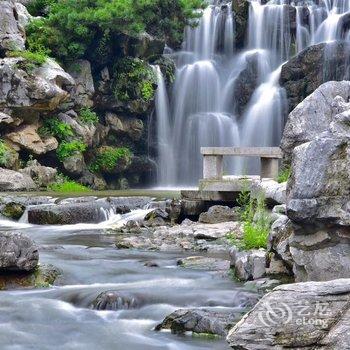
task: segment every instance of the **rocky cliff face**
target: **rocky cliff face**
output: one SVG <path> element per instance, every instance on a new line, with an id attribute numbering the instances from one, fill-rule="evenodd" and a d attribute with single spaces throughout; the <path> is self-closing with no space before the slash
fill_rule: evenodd
<path id="1" fill-rule="evenodd" d="M 106 63 L 80 59 L 63 67 L 50 58 L 39 63 L 26 50 L 26 27 L 32 18 L 22 3 L 13 0 L 0 2 L 0 22 L 4 24 L 0 29 L 0 135 L 1 147 L 0 167 L 16 170 L 24 167 L 26 162 L 32 158 L 36 159 L 43 165 L 56 168 L 61 172 L 85 184 L 97 189 L 108 188 L 123 188 L 147 183 L 155 169 L 154 162 L 149 158 L 147 143 L 148 117 L 153 109 L 154 101 L 154 93 L 158 83 L 148 57 L 152 57 L 152 64 L 162 64 L 164 60 L 157 62 L 164 49 L 164 41 L 157 39 L 146 33 L 136 37 L 124 36 L 119 38 L 118 45 L 119 54 L 109 57 Z M 97 167 L 95 160 L 99 157 L 114 171 L 105 171 L 103 166 Z M 173 69 L 173 62 L 167 62 L 167 71 Z M 101 155 L 101 149 L 110 151 Z M 62 149 L 69 150 L 62 156 Z M 22 188 L 29 189 L 24 182 Z"/>

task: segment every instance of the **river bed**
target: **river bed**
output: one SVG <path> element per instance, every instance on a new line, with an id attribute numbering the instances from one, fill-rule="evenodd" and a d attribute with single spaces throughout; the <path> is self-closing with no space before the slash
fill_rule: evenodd
<path id="1" fill-rule="evenodd" d="M 239 283 L 209 271 L 187 269 L 177 266 L 177 260 L 182 257 L 195 254 L 179 252 L 155 252 L 131 250 L 119 250 L 114 247 L 114 235 L 105 232 L 102 225 L 39 226 L 0 220 L 0 230 L 16 230 L 24 232 L 34 239 L 39 246 L 40 264 L 52 264 L 62 271 L 62 275 L 53 288 L 1 292 L 0 311 L 0 339 L 1 349 L 7 350 L 22 349 L 126 349 L 131 350 L 164 349 L 185 350 L 208 349 L 230 349 L 224 340 L 214 340 L 198 338 L 191 335 L 174 335 L 169 332 L 157 332 L 153 329 L 167 315 L 179 308 L 198 307 L 221 309 L 238 313 L 245 311 L 246 294 Z M 114 311 L 97 311 L 91 309 L 91 304 L 100 293 L 109 290 L 117 290 L 135 298 L 140 306 L 134 309 Z M 156 263 L 158 267 L 144 266 L 148 262 Z"/>

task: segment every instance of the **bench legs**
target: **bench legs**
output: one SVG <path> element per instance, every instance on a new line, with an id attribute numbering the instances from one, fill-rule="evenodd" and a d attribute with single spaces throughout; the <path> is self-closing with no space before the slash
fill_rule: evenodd
<path id="1" fill-rule="evenodd" d="M 260 174 L 261 178 L 270 178 L 274 179 L 277 178 L 279 170 L 279 159 L 275 158 L 261 158 L 261 170 Z"/>
<path id="2" fill-rule="evenodd" d="M 203 159 L 203 178 L 206 179 L 222 179 L 223 175 L 223 156 L 209 156 L 205 155 Z"/>

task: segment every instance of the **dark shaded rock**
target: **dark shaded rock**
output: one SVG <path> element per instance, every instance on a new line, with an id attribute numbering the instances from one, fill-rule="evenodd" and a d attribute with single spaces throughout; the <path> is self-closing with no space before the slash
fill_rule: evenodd
<path id="1" fill-rule="evenodd" d="M 39 256 L 38 248 L 34 242 L 27 236 L 21 233 L 9 232 L 0 232 L 0 271 L 5 272 L 26 272 L 34 270 L 38 264 Z"/>
<path id="2" fill-rule="evenodd" d="M 152 201 L 152 197 L 144 197 L 137 196 L 133 197 L 109 197 L 107 200 L 111 205 L 117 213 L 122 214 L 138 209 L 142 209 L 146 206 Z"/>
<path id="3" fill-rule="evenodd" d="M 20 170 L 21 173 L 25 174 L 30 176 L 38 187 L 46 187 L 50 184 L 56 181 L 57 169 L 51 167 L 41 166 L 35 159 L 34 161 L 28 162 L 26 167 L 25 168 Z"/>
<path id="4" fill-rule="evenodd" d="M 180 309 L 175 311 L 164 319 L 162 323 L 156 326 L 155 330 L 159 331 L 165 329 L 170 329 L 173 334 L 182 334 L 188 331 L 203 334 L 212 334 L 221 336 L 225 336 L 229 330 L 237 321 L 237 315 L 232 313 L 201 309 Z"/>
<path id="5" fill-rule="evenodd" d="M 61 274 L 60 270 L 54 266 L 50 264 L 46 265 L 41 265 L 36 268 L 34 272 L 26 273 L 18 273 L 4 274 L 0 274 L 0 290 L 16 289 L 27 288 L 47 288 L 54 284 L 57 279 Z"/>
<path id="6" fill-rule="evenodd" d="M 293 110 L 298 104 L 325 82 L 333 80 L 345 80 L 350 78 L 349 63 L 349 47 L 346 43 L 340 42 L 325 44 L 324 43 L 312 46 L 303 51 L 283 65 L 281 73 L 280 84 L 286 89 L 289 105 L 289 111 Z"/>
<path id="7" fill-rule="evenodd" d="M 215 205 L 217 206 L 214 206 L 210 207 L 208 211 L 200 214 L 199 218 L 199 222 L 205 223 L 212 224 L 231 221 L 239 221 L 240 219 L 240 213 L 239 208 L 232 208 L 225 206 Z"/>
<path id="8" fill-rule="evenodd" d="M 9 202 L 11 203 L 7 203 L 1 210 L 1 214 L 5 216 L 6 217 L 17 220 L 22 216 L 25 210 L 25 206 L 19 203 L 13 202 Z"/>
<path id="9" fill-rule="evenodd" d="M 98 200 L 94 202 L 48 205 L 41 205 L 28 208 L 28 222 L 33 224 L 44 225 L 59 225 L 83 223 L 98 223 L 106 220 L 105 211 L 111 209 L 111 205 L 105 200 Z"/>
<path id="10" fill-rule="evenodd" d="M 132 296 L 128 296 L 118 291 L 107 291 L 102 293 L 92 302 L 92 308 L 96 310 L 124 310 L 133 309 L 138 307 L 138 303 L 136 299 Z"/>
<path id="11" fill-rule="evenodd" d="M 245 41 L 245 36 L 247 31 L 248 23 L 249 5 L 249 1 L 247 0 L 234 0 L 236 1 L 232 1 L 232 8 L 234 15 L 236 30 L 235 36 L 236 46 L 241 49 L 244 45 Z"/>
<path id="12" fill-rule="evenodd" d="M 264 296 L 248 314 L 230 330 L 227 339 L 231 347 L 238 350 L 285 349 L 328 349 L 341 350 L 350 348 L 350 339 L 348 335 L 350 330 L 350 279 L 341 279 L 328 282 L 313 282 L 301 283 L 278 286 L 270 293 Z"/>
<path id="13" fill-rule="evenodd" d="M 79 179 L 79 183 L 80 183 L 93 189 L 94 190 L 104 190 L 107 188 L 107 184 L 103 177 L 94 174 L 87 170 L 86 169 L 83 173 L 83 174 Z"/>

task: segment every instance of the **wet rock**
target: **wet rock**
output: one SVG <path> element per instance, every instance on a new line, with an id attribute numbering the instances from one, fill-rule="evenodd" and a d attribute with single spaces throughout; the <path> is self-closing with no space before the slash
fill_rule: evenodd
<path id="1" fill-rule="evenodd" d="M 136 196 L 132 197 L 110 197 L 107 199 L 111 206 L 115 209 L 116 213 L 122 214 L 138 209 L 143 209 L 152 201 L 152 197 L 140 196 Z"/>
<path id="2" fill-rule="evenodd" d="M 36 189 L 36 186 L 33 180 L 28 175 L 18 172 L 11 170 L 0 168 L 0 190 L 3 191 L 19 191 L 23 190 L 25 191 L 32 190 Z"/>
<path id="3" fill-rule="evenodd" d="M 38 249 L 35 243 L 27 236 L 21 233 L 11 232 L 0 232 L 0 270 L 3 272 L 26 272 L 31 271 L 35 269 L 38 263 L 39 257 Z"/>
<path id="4" fill-rule="evenodd" d="M 239 48 L 243 47 L 245 42 L 245 37 L 247 30 L 248 23 L 249 5 L 249 1 L 247 0 L 238 0 L 232 2 L 232 9 L 234 13 L 234 16 L 236 28 L 235 38 L 236 44 Z"/>
<path id="5" fill-rule="evenodd" d="M 222 259 L 206 257 L 202 256 L 190 256 L 192 257 L 183 258 L 178 260 L 177 263 L 180 266 L 186 268 L 203 270 L 212 271 L 226 272 L 229 270 L 230 266 L 230 262 L 231 261 Z"/>
<path id="6" fill-rule="evenodd" d="M 258 279 L 265 276 L 266 272 L 266 252 L 264 249 L 244 251 L 239 251 L 237 247 L 233 247 L 230 251 L 231 262 L 231 266 L 234 270 L 235 275 L 239 280 L 246 281 L 254 279 Z"/>
<path id="7" fill-rule="evenodd" d="M 201 334 L 210 334 L 224 336 L 228 333 L 228 330 L 237 322 L 238 316 L 232 313 L 203 309 L 179 309 L 167 316 L 162 323 L 156 326 L 155 330 L 159 331 L 165 329 L 170 329 L 173 334 L 183 334 L 189 331 Z"/>
<path id="8" fill-rule="evenodd" d="M 268 278 L 261 278 L 254 280 L 245 282 L 244 286 L 249 290 L 255 291 L 259 293 L 265 293 L 269 292 L 282 283 L 280 280 Z"/>
<path id="9" fill-rule="evenodd" d="M 80 203 L 40 205 L 28 208 L 28 222 L 33 224 L 44 225 L 59 225 L 83 223 L 98 223 L 106 220 L 106 216 L 105 212 L 111 209 L 110 204 L 105 200 L 96 200 L 98 201 L 84 203 Z"/>
<path id="10" fill-rule="evenodd" d="M 182 216 L 187 217 L 199 216 L 200 214 L 204 212 L 205 208 L 205 204 L 204 201 L 198 200 L 190 200 L 184 199 L 182 200 L 181 201 L 181 212 Z"/>
<path id="11" fill-rule="evenodd" d="M 132 309 L 138 307 L 137 299 L 131 296 L 128 296 L 118 291 L 107 291 L 102 293 L 94 300 L 92 304 L 92 308 L 96 310 L 125 310 Z"/>
<path id="12" fill-rule="evenodd" d="M 49 263 L 48 265 L 41 265 L 36 268 L 34 272 L 26 273 L 22 273 L 0 274 L 0 290 L 18 289 L 27 288 L 33 289 L 34 288 L 47 288 L 54 284 L 57 279 L 62 273 L 59 269 Z"/>
<path id="13" fill-rule="evenodd" d="M 227 339 L 231 347 L 238 350 L 283 349 L 335 349 L 340 350 L 349 348 L 350 342 L 348 335 L 350 316 L 349 308 L 350 294 L 350 279 L 341 279 L 328 282 L 313 282 L 301 283 L 278 286 L 270 293 L 264 296 L 250 312 L 230 330 Z"/>
<path id="14" fill-rule="evenodd" d="M 155 262 L 151 261 L 148 261 L 144 263 L 144 266 L 153 268 L 158 267 L 160 266 Z"/>
<path id="15" fill-rule="evenodd" d="M 335 42 L 327 44 L 324 43 L 312 46 L 304 50 L 296 56 L 283 65 L 281 73 L 280 83 L 286 90 L 289 103 L 289 110 L 292 110 L 309 95 L 315 91 L 320 85 L 328 81 L 337 80 L 341 80 L 349 78 L 347 69 L 348 59 L 348 52 L 349 48 L 347 44 L 342 42 Z M 312 124 L 310 131 L 317 125 Z M 302 127 L 305 131 L 309 128 Z M 323 99 L 322 97 L 321 104 Z"/>
<path id="16" fill-rule="evenodd" d="M 239 208 L 232 208 L 225 206 L 215 205 L 217 206 L 214 206 L 210 207 L 208 211 L 201 214 L 200 214 L 199 218 L 199 222 L 204 223 L 212 224 L 231 221 L 239 221 L 240 219 Z"/>
<path id="17" fill-rule="evenodd" d="M 12 202 L 5 204 L 5 205 L 1 210 L 1 214 L 5 216 L 6 217 L 16 220 L 20 219 L 20 218 L 23 214 L 25 210 L 25 206 L 19 203 L 13 202 Z"/>

